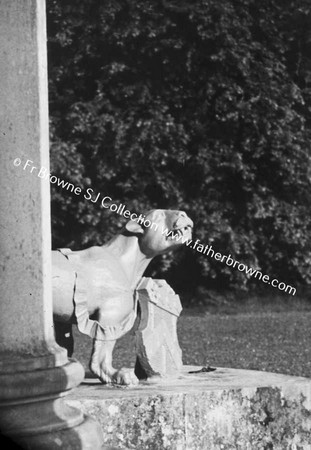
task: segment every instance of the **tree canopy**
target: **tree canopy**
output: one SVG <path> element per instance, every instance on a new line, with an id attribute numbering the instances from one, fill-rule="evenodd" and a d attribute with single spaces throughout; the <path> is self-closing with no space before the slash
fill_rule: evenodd
<path id="1" fill-rule="evenodd" d="M 297 285 L 310 283 L 310 244 L 311 226 L 310 209 L 311 45 L 311 6 L 309 0 L 196 0 L 192 2 L 163 0 L 47 0 L 51 147 L 51 172 L 86 189 L 90 187 L 137 212 L 155 208 L 176 208 L 185 210 L 195 223 L 195 238 L 217 250 L 283 281 Z M 53 241 L 55 246 L 83 247 L 103 243 L 121 227 L 120 216 L 53 186 L 52 191 Z M 197 252 L 185 249 L 177 255 L 164 256 L 152 269 L 157 276 L 165 276 L 174 285 L 184 290 L 199 285 L 217 287 L 247 286 L 254 282 L 242 273 Z"/>

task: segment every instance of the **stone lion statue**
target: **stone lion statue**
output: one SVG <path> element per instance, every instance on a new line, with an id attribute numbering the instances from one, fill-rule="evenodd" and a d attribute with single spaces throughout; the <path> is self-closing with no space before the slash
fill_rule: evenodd
<path id="1" fill-rule="evenodd" d="M 74 251 L 67 249 L 60 249 L 52 252 L 53 276 L 53 309 L 56 341 L 62 346 L 66 348 L 70 357 L 73 351 L 73 343 L 71 327 L 75 322 L 81 332 L 93 337 L 93 347 L 90 364 L 90 369 L 103 383 L 128 384 L 137 384 L 138 380 L 134 373 L 134 369 L 123 368 L 119 370 L 112 367 L 112 353 L 117 339 L 122 336 L 132 328 L 137 315 L 137 305 L 135 290 L 146 268 L 155 256 L 171 251 L 180 246 L 187 239 L 191 239 L 193 222 L 183 211 L 157 209 L 148 212 L 146 217 L 154 226 L 145 227 L 134 221 L 130 220 L 119 234 L 102 246 L 95 246 L 84 250 Z M 169 235 L 165 230 L 172 231 Z"/>

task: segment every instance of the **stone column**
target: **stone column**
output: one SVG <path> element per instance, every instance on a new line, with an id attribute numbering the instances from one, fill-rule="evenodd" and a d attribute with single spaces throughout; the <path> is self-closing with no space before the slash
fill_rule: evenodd
<path id="1" fill-rule="evenodd" d="M 49 182 L 38 177 L 38 170 L 42 167 L 49 168 L 48 113 L 45 0 L 0 0 L 0 151 L 0 188 L 1 210 L 0 220 L 1 252 L 0 286 L 1 291 L 0 308 L 0 422 L 1 432 L 28 449 L 78 449 L 82 448 L 101 449 L 101 435 L 96 423 L 84 416 L 81 412 L 66 405 L 61 397 L 81 382 L 84 375 L 82 366 L 78 362 L 68 361 L 66 351 L 57 346 L 54 339 L 52 314 L 51 275 L 50 188 Z"/>

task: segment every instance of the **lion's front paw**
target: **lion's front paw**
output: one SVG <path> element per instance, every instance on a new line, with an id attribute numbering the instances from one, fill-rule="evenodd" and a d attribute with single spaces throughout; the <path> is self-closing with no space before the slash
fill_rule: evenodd
<path id="1" fill-rule="evenodd" d="M 90 368 L 93 374 L 97 376 L 103 384 L 110 384 L 112 383 L 111 374 L 115 372 L 104 370 L 99 366 L 99 364 L 93 362 L 90 364 Z"/>
<path id="2" fill-rule="evenodd" d="M 134 373 L 134 369 L 124 368 L 121 369 L 116 371 L 112 378 L 112 382 L 115 384 L 122 385 L 136 385 L 140 382 Z"/>

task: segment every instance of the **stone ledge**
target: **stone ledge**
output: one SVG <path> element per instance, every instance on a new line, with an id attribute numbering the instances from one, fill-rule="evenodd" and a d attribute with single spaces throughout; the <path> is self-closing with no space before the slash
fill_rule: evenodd
<path id="1" fill-rule="evenodd" d="M 242 450 L 269 449 L 279 450 L 290 449 L 311 450 L 311 379 L 264 372 L 234 369 L 220 368 L 213 372 L 206 373 L 188 374 L 189 370 L 197 370 L 198 367 L 184 366 L 183 371 L 178 377 L 139 383 L 138 387 L 128 388 L 105 387 L 95 380 L 87 380 L 66 398 L 67 403 L 80 409 L 85 413 L 95 418 L 100 424 L 104 433 L 105 445 L 121 449 L 152 450 L 221 450 L 238 449 Z"/>

